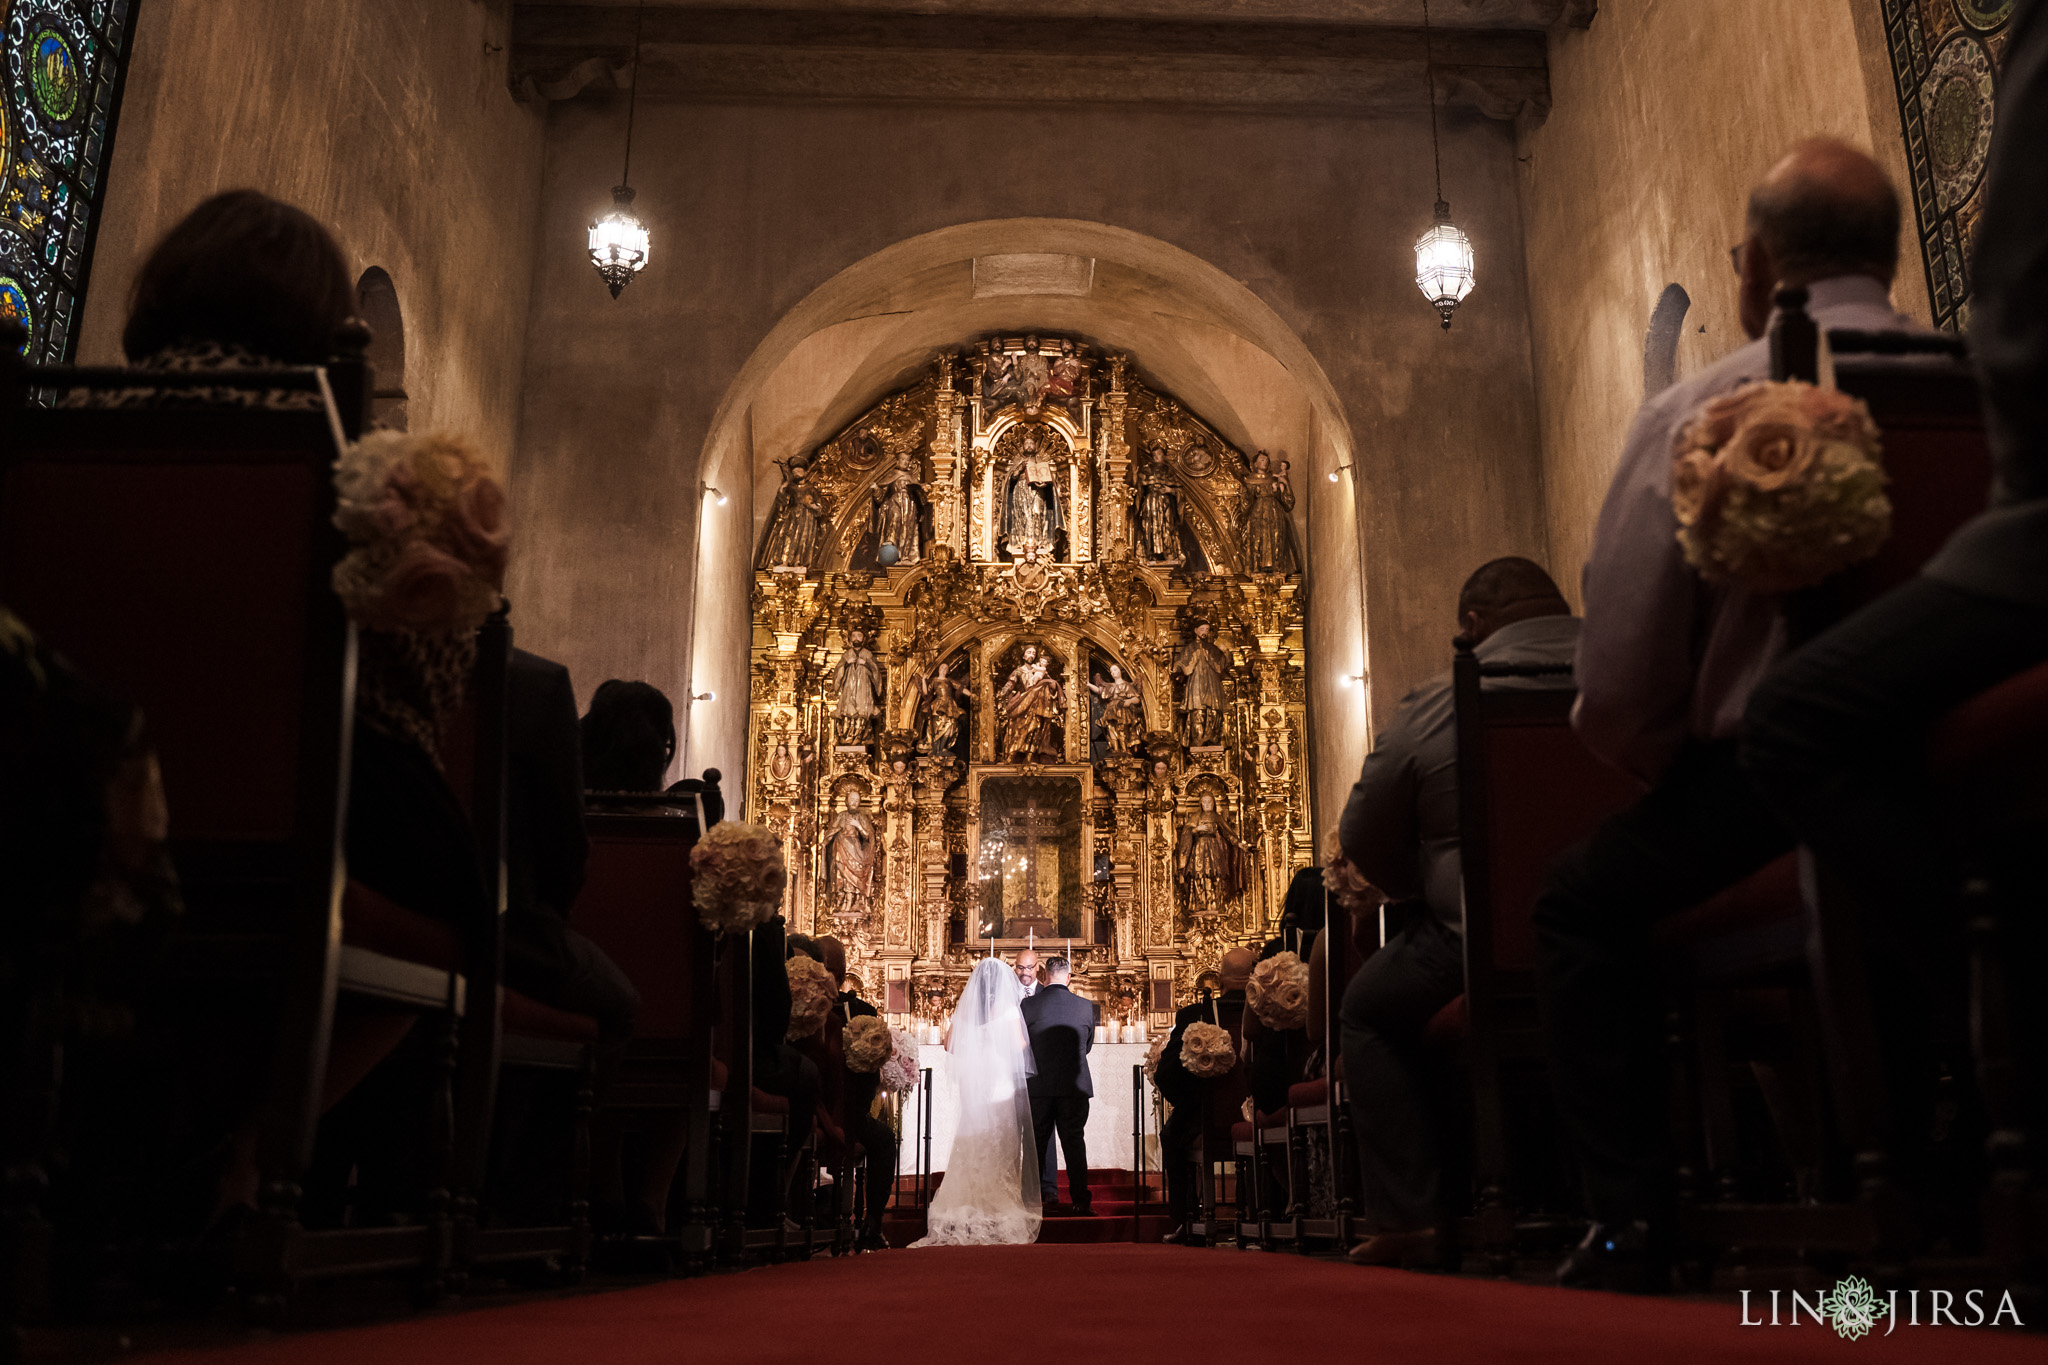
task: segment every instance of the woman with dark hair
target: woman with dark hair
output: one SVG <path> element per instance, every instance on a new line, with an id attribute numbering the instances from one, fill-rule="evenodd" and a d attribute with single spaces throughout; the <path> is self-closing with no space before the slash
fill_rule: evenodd
<path id="1" fill-rule="evenodd" d="M 337 328 L 355 309 L 354 289 L 344 257 L 329 232 L 307 213 L 250 189 L 219 193 L 196 207 L 157 244 L 135 280 L 122 346 L 130 362 L 143 365 L 176 364 L 178 354 L 228 356 L 225 363 L 318 364 L 328 357 Z"/>
<path id="2" fill-rule="evenodd" d="M 650 684 L 613 679 L 600 684 L 581 723 L 586 788 L 591 791 L 656 792 L 662 790 L 664 774 L 675 756 L 677 744 L 673 707 L 666 695 Z"/>

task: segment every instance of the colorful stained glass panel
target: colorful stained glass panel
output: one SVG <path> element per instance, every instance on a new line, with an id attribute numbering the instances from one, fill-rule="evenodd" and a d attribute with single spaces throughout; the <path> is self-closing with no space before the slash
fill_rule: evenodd
<path id="1" fill-rule="evenodd" d="M 124 67 L 132 37 L 136 0 L 0 0 L 0 211 L 0 320 L 19 320 L 30 330 L 26 353 L 37 364 L 71 359 L 76 317 L 83 294 Z"/>

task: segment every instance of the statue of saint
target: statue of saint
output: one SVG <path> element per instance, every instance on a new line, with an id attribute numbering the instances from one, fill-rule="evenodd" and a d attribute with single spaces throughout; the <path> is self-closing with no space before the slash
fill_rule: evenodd
<path id="1" fill-rule="evenodd" d="M 919 735 L 918 751 L 925 754 L 948 755 L 954 753 L 966 711 L 965 699 L 972 694 L 968 686 L 952 678 L 948 666 L 944 664 L 920 682 L 921 696 L 917 704 L 915 722 Z"/>
<path id="2" fill-rule="evenodd" d="M 1173 672 L 1185 679 L 1180 708 L 1183 715 L 1182 739 L 1192 748 L 1221 745 L 1222 721 L 1226 700 L 1224 686 L 1231 668 L 1230 658 L 1212 639 L 1212 628 L 1208 622 L 1200 622 L 1194 627 L 1195 638 L 1183 646 L 1174 662 Z"/>
<path id="3" fill-rule="evenodd" d="M 911 457 L 906 454 L 894 469 L 885 485 L 871 493 L 873 525 L 877 547 L 893 545 L 898 553 L 895 563 L 906 566 L 917 564 L 921 556 L 921 513 L 925 498 L 923 486 L 917 479 L 917 471 Z"/>
<path id="4" fill-rule="evenodd" d="M 1001 753 L 1007 761 L 1060 761 L 1063 757 L 1061 716 L 1065 700 L 1065 689 L 1034 645 L 1025 645 L 1022 662 L 1013 671 L 995 697 L 1001 718 Z"/>
<path id="5" fill-rule="evenodd" d="M 769 763 L 770 775 L 775 782 L 786 782 L 794 769 L 794 763 L 788 742 L 784 739 L 778 742 L 775 752 Z"/>
<path id="6" fill-rule="evenodd" d="M 861 795 L 857 789 L 849 788 L 845 793 L 844 808 L 835 814 L 823 834 L 827 884 L 830 889 L 835 916 L 852 917 L 864 914 L 869 907 L 875 882 L 878 845 L 875 828 L 868 815 L 861 810 Z"/>
<path id="7" fill-rule="evenodd" d="M 792 459 L 786 463 L 778 462 L 784 470 L 784 480 L 771 515 L 771 530 L 764 551 L 764 561 L 768 568 L 793 568 L 808 571 L 817 559 L 822 535 L 829 513 L 825 502 L 808 481 L 808 469 L 800 459 Z"/>
<path id="8" fill-rule="evenodd" d="M 1215 796 L 1205 793 L 1201 798 L 1201 810 L 1180 831 L 1175 854 L 1175 874 L 1184 907 L 1189 916 L 1220 912 L 1245 889 L 1248 863 L 1247 850 L 1235 839 L 1215 805 Z"/>
<path id="9" fill-rule="evenodd" d="M 1144 726 L 1141 696 L 1135 686 L 1123 676 L 1119 665 L 1111 664 L 1109 680 L 1099 678 L 1089 683 L 1089 688 L 1102 702 L 1100 722 L 1111 753 L 1119 758 L 1132 754 L 1141 740 Z"/>
<path id="10" fill-rule="evenodd" d="M 1062 406 L 1078 426 L 1080 420 L 1084 367 L 1070 340 L 1062 340 L 1058 357 L 1051 362 L 1045 397 L 1046 401 Z"/>
<path id="11" fill-rule="evenodd" d="M 863 633 L 857 630 L 851 633 L 846 647 L 831 676 L 838 703 L 836 713 L 840 742 L 844 744 L 864 744 L 870 739 L 880 708 L 883 684 L 880 664 L 865 643 Z"/>
<path id="12" fill-rule="evenodd" d="M 1180 563 L 1184 558 L 1180 541 L 1178 483 L 1168 464 L 1165 451 L 1155 445 L 1142 471 L 1138 502 L 1138 534 L 1143 559 L 1152 562 Z"/>
<path id="13" fill-rule="evenodd" d="M 1002 541 L 1005 549 L 1017 560 L 1029 560 L 1040 547 L 1051 552 L 1064 525 L 1058 495 L 1056 468 L 1052 460 L 1041 450 L 1036 433 L 1027 433 L 1017 454 L 1012 458 L 1004 486 Z"/>
<path id="14" fill-rule="evenodd" d="M 1253 573 L 1294 573 L 1300 568 L 1295 554 L 1292 517 L 1295 500 L 1291 485 L 1273 469 L 1268 452 L 1258 451 L 1255 457 L 1252 471 L 1243 482 L 1250 503 L 1245 533 L 1246 568 Z"/>

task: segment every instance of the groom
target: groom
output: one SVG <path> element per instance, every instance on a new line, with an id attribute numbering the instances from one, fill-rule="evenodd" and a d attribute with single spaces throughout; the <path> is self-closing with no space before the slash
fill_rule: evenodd
<path id="1" fill-rule="evenodd" d="M 1046 984 L 1022 1003 L 1036 1067 L 1027 1084 L 1042 1175 L 1043 1203 L 1053 1205 L 1058 1196 L 1049 1161 L 1051 1139 L 1056 1127 L 1066 1160 L 1073 1214 L 1086 1216 L 1092 1213 L 1084 1135 L 1093 1085 L 1087 1061 L 1096 1021 L 1096 1006 L 1069 991 L 1070 965 L 1066 957 L 1055 955 L 1045 959 Z"/>

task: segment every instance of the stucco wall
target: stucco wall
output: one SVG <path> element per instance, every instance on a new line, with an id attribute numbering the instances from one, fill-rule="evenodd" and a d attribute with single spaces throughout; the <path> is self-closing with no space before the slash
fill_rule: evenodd
<path id="1" fill-rule="evenodd" d="M 539 199 L 543 114 L 511 99 L 504 69 L 505 6 L 478 0 L 327 0 L 317 5 L 261 0 L 151 0 L 141 8 L 80 337 L 81 361 L 117 362 L 132 278 L 158 237 L 201 199 L 224 189 L 255 188 L 300 206 L 330 225 L 356 273 L 383 266 L 396 286 L 407 333 L 410 428 L 446 427 L 467 431 L 502 462 L 515 435 L 534 223 Z"/>
<path id="2" fill-rule="evenodd" d="M 1544 529 L 1511 137 L 1503 125 L 1453 115 L 1446 123 L 1445 190 L 1478 248 L 1482 282 L 1448 335 L 1412 285 L 1412 239 L 1429 221 L 1433 192 L 1425 123 L 1287 115 L 984 106 L 642 106 L 633 161 L 639 209 L 654 234 L 653 262 L 614 304 L 582 256 L 583 224 L 606 204 L 617 171 L 624 110 L 587 99 L 557 107 L 550 124 L 515 497 L 535 533 L 514 569 L 523 640 L 570 663 L 582 695 L 607 676 L 648 678 L 680 701 L 691 685 L 686 625 L 693 611 L 730 610 L 745 580 L 729 570 L 697 582 L 698 462 L 715 408 L 751 352 L 794 304 L 845 268 L 903 239 L 961 223 L 1043 216 L 1109 224 L 1180 247 L 1242 282 L 1292 329 L 1327 374 L 1351 431 L 1316 441 L 1356 450 L 1355 470 L 1334 486 L 1298 457 L 1308 499 L 1357 497 L 1362 533 L 1348 516 L 1310 519 L 1316 557 L 1362 553 L 1374 697 L 1382 714 L 1419 679 L 1446 666 L 1455 587 L 1476 563 L 1500 553 L 1544 554 Z M 736 767 L 742 706 L 719 690 L 731 734 L 700 714 L 688 766 Z M 751 511 L 737 495 L 717 517 L 704 553 L 749 553 Z M 1325 651 L 1311 635 L 1319 669 L 1354 673 L 1364 660 L 1356 638 Z M 1363 741 L 1352 741 L 1317 774 L 1325 792 L 1353 776 Z M 698 622 L 698 648 L 724 661 L 745 639 Z M 734 494 L 740 452 L 719 451 L 718 485 Z M 1325 711 L 1317 722 L 1349 737 L 1363 724 Z M 1342 594 L 1352 573 L 1333 567 L 1326 586 Z"/>
<path id="3" fill-rule="evenodd" d="M 1747 188 L 1800 136 L 1829 133 L 1874 152 L 1904 194 L 1906 161 L 1875 0 L 1685 0 L 1604 0 L 1590 29 L 1557 30 L 1548 47 L 1554 107 L 1547 121 L 1524 134 L 1520 148 L 1531 320 L 1553 572 L 1574 599 L 1597 512 L 1642 390 L 1644 340 L 1653 307 L 1667 284 L 1679 283 L 1691 298 L 1677 357 L 1679 378 L 1742 344 L 1729 247 L 1741 240 Z M 1927 317 L 1925 272 L 1908 238 L 1894 301 L 1908 315 Z"/>

